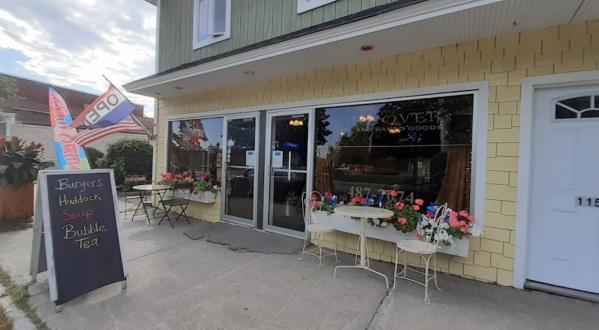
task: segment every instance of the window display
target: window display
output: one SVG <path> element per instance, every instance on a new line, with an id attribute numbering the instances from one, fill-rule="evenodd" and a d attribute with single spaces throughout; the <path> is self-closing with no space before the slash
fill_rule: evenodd
<path id="1" fill-rule="evenodd" d="M 323 192 L 330 192 L 347 201 L 354 197 L 380 197 L 390 199 L 389 192 L 396 190 L 400 195 L 400 199 L 413 203 L 415 199 L 423 199 L 427 206 L 430 202 L 447 203 L 454 209 L 469 208 L 470 198 L 473 95 L 460 95 L 419 99 L 382 102 L 378 103 L 316 109 L 316 149 L 314 177 L 314 189 Z"/>

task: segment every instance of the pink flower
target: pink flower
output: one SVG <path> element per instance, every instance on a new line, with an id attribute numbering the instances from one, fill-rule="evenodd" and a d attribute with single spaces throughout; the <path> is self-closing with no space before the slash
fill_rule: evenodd
<path id="1" fill-rule="evenodd" d="M 315 203 L 314 201 L 314 207 L 320 207 L 321 203 L 320 205 L 320 202 L 316 201 Z"/>
<path id="2" fill-rule="evenodd" d="M 188 176 L 188 172 L 186 170 L 184 173 L 183 171 L 183 176 Z"/>
<path id="3" fill-rule="evenodd" d="M 366 204 L 367 201 L 366 198 L 362 197 L 361 199 L 360 197 L 360 203 L 362 204 Z"/>
<path id="4" fill-rule="evenodd" d="M 456 220 L 457 222 L 457 218 L 458 214 L 457 213 L 452 211 L 453 212 L 449 212 L 450 221 L 451 220 Z"/>
<path id="5" fill-rule="evenodd" d="M 415 202 L 418 206 L 422 206 L 424 202 L 422 199 L 416 199 Z"/>
<path id="6" fill-rule="evenodd" d="M 468 215 L 467 218 L 469 221 L 469 222 L 474 223 L 476 222 L 475 217 L 472 215 Z"/>
<path id="7" fill-rule="evenodd" d="M 467 226 L 463 227 L 461 227 L 460 230 L 462 233 L 468 233 L 469 231 L 469 227 Z"/>
<path id="8" fill-rule="evenodd" d="M 421 208 L 417 205 L 414 205 L 413 208 L 416 212 L 417 211 Z"/>
<path id="9" fill-rule="evenodd" d="M 449 224 L 451 227 L 455 228 L 460 226 L 458 221 L 454 219 L 450 219 Z"/>
<path id="10" fill-rule="evenodd" d="M 401 211 L 402 210 L 404 209 L 405 205 L 404 203 L 399 202 L 398 201 L 395 205 L 396 208 Z"/>
<path id="11" fill-rule="evenodd" d="M 464 221 L 463 220 L 458 222 L 460 227 L 461 225 L 462 227 L 465 226 L 467 227 L 469 225 Z"/>
<path id="12" fill-rule="evenodd" d="M 386 217 L 388 218 L 385 218 L 383 219 L 387 221 L 392 220 L 392 217 Z"/>
<path id="13" fill-rule="evenodd" d="M 399 224 L 403 226 L 407 224 L 407 219 L 405 218 L 399 218 L 398 221 Z"/>
<path id="14" fill-rule="evenodd" d="M 353 197 L 351 200 L 352 203 L 359 203 L 361 202 L 360 197 Z"/>
<path id="15" fill-rule="evenodd" d="M 466 217 L 468 217 L 469 213 L 465 210 L 463 210 L 459 212 L 459 216 Z"/>
<path id="16" fill-rule="evenodd" d="M 389 193 L 390 196 L 395 197 L 398 195 L 397 191 L 393 190 L 392 189 Z"/>
<path id="17" fill-rule="evenodd" d="M 345 205 L 345 204 L 342 200 L 341 202 L 340 200 L 339 205 Z"/>

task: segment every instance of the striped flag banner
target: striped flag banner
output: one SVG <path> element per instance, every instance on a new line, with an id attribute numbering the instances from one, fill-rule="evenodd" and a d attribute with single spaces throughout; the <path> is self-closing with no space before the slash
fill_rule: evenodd
<path id="1" fill-rule="evenodd" d="M 73 141 L 81 146 L 85 146 L 95 141 L 103 138 L 112 134 L 123 132 L 138 133 L 146 133 L 147 131 L 141 127 L 132 120 L 131 116 L 127 116 L 125 119 L 119 122 L 114 125 L 102 128 L 84 130 L 72 137 Z"/>
<path id="2" fill-rule="evenodd" d="M 416 235 L 419 240 L 423 240 L 423 232 L 420 217 L 417 223 L 416 231 Z"/>

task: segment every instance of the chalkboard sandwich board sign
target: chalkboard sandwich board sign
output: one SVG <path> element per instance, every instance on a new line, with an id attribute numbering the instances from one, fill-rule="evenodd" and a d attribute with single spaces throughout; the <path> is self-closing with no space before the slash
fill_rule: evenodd
<path id="1" fill-rule="evenodd" d="M 123 282 L 123 288 L 126 287 L 127 270 L 121 235 L 122 231 L 114 179 L 113 170 L 83 170 L 79 171 L 39 171 L 31 267 L 31 274 L 34 281 L 38 272 L 47 268 L 48 272 L 51 299 L 59 306 L 82 295 L 112 283 Z M 45 250 L 46 265 L 41 264 L 40 252 Z M 42 237 L 45 244 L 42 248 Z"/>

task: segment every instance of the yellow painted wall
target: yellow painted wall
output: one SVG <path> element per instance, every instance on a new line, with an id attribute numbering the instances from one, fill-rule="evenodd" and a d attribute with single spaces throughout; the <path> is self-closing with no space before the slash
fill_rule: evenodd
<path id="1" fill-rule="evenodd" d="M 319 99 L 485 80 L 489 80 L 490 88 L 487 176 L 484 237 L 470 240 L 470 249 L 468 258 L 440 255 L 437 261 L 438 269 L 452 274 L 510 286 L 512 282 L 515 235 L 516 195 L 521 86 L 523 77 L 598 69 L 599 56 L 599 20 L 470 42 L 452 46 L 327 69 L 178 98 L 160 100 L 158 115 L 158 154 L 157 173 L 164 173 L 165 115 L 198 113 L 218 110 Z M 395 255 L 395 244 L 374 240 L 368 241 L 371 258 L 392 262 Z M 326 238 L 326 246 L 350 253 L 356 253 L 357 236 L 338 232 L 336 242 L 332 236 Z M 192 202 L 190 215 L 210 221 L 219 221 L 219 205 L 199 205 Z M 418 257 L 411 255 L 408 260 L 413 264 L 420 264 Z"/>

